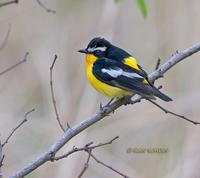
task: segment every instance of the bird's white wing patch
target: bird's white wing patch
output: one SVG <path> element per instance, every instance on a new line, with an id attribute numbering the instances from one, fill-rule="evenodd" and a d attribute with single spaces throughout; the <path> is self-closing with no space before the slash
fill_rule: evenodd
<path id="1" fill-rule="evenodd" d="M 104 73 L 106 73 L 115 78 L 119 77 L 120 76 L 125 76 L 129 78 L 144 78 L 136 73 L 126 72 L 119 68 L 117 69 L 107 69 L 103 68 L 101 71 Z"/>
<path id="2" fill-rule="evenodd" d="M 101 71 L 104 73 L 106 73 L 111 76 L 115 78 L 116 78 L 121 75 L 122 75 L 123 70 L 121 69 L 107 69 L 103 68 Z"/>

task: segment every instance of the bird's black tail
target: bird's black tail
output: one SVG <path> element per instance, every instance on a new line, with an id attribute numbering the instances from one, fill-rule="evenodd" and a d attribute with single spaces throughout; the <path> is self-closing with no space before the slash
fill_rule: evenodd
<path id="1" fill-rule="evenodd" d="M 172 101 L 172 99 L 157 89 L 156 87 L 152 86 L 152 90 L 153 94 L 154 95 L 159 98 L 167 102 Z"/>

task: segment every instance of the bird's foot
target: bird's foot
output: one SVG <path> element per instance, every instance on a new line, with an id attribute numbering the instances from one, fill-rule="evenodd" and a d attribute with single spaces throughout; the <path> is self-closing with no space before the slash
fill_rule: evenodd
<path id="1" fill-rule="evenodd" d="M 125 106 L 131 104 L 132 104 L 131 96 L 124 96 L 123 100 L 124 98 L 124 104 Z"/>

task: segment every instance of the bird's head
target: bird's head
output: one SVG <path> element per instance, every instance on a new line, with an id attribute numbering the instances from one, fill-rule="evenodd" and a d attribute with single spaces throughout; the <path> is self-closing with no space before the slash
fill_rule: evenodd
<path id="1" fill-rule="evenodd" d="M 87 54 L 92 54 L 97 57 L 105 57 L 109 48 L 111 45 L 111 43 L 103 38 L 97 37 L 93 39 L 89 42 L 89 43 L 87 47 L 87 48 L 79 50 L 78 52 L 84 53 Z"/>

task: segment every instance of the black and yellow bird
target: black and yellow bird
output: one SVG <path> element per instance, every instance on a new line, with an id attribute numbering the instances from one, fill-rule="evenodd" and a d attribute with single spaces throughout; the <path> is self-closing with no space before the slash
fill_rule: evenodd
<path id="1" fill-rule="evenodd" d="M 137 94 L 143 97 L 150 99 L 155 99 L 154 95 L 155 96 L 165 101 L 171 101 L 172 99 L 167 96 L 160 91 L 150 82 L 149 82 L 147 73 L 144 71 L 140 65 L 138 65 L 136 59 L 124 50 L 120 48 L 115 46 L 108 41 L 103 38 L 96 37 L 98 38 L 93 38 L 85 49 L 79 50 L 79 52 L 86 54 L 86 71 L 87 77 L 92 86 L 97 90 L 102 93 L 112 98 L 120 98 L 124 96 L 129 95 Z"/>

